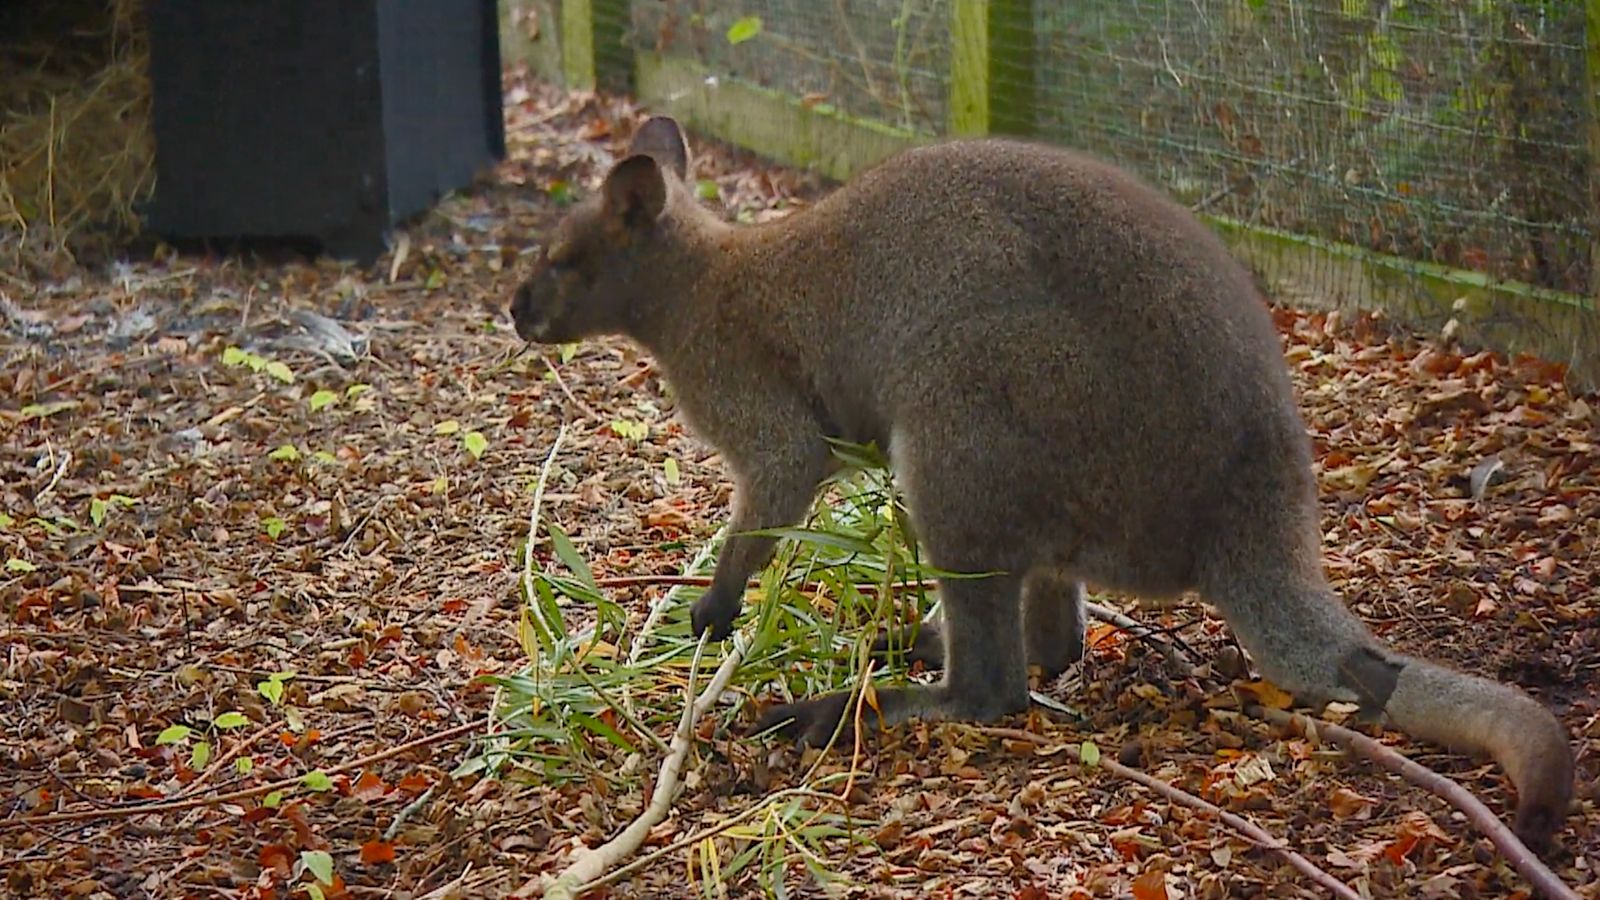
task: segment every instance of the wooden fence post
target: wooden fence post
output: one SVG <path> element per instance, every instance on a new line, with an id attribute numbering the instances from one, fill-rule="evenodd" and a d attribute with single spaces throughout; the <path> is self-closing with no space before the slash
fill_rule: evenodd
<path id="1" fill-rule="evenodd" d="M 1035 130 L 1036 80 L 1033 0 L 953 0 L 950 23 L 951 45 L 951 65 L 948 104 L 948 128 L 955 135 L 1009 134 L 1026 136 Z"/>

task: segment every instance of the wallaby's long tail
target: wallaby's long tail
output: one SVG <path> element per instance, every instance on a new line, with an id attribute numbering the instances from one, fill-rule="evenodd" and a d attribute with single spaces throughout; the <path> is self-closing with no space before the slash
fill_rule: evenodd
<path id="1" fill-rule="evenodd" d="M 1397 728 L 1410 735 L 1460 750 L 1488 752 L 1506 771 L 1519 792 L 1513 829 L 1528 846 L 1541 850 L 1565 819 L 1573 788 L 1574 762 L 1565 727 L 1545 707 L 1520 690 L 1439 666 L 1426 661 L 1394 654 L 1389 662 L 1402 664 L 1384 710 Z"/>
<path id="2" fill-rule="evenodd" d="M 1566 729 L 1547 708 L 1521 690 L 1400 653 L 1383 644 L 1326 586 L 1239 579 L 1235 574 L 1227 589 L 1210 592 L 1265 676 L 1308 702 L 1339 700 L 1357 702 L 1368 715 L 1382 714 L 1395 728 L 1411 736 L 1465 752 L 1488 753 L 1504 768 L 1518 791 L 1514 830 L 1528 846 L 1541 851 L 1564 821 L 1572 794 L 1575 765 Z"/>

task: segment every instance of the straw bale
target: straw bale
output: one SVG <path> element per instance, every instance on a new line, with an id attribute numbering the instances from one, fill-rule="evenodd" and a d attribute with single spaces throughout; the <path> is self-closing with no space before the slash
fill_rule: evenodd
<path id="1" fill-rule="evenodd" d="M 20 19 L 0 43 L 0 244 L 53 254 L 126 239 L 139 231 L 136 206 L 150 195 L 154 185 L 154 154 L 150 120 L 150 88 L 147 73 L 148 47 L 140 13 L 141 0 L 56 0 L 45 4 L 26 4 L 9 12 Z M 7 241 L 5 231 L 22 240 Z"/>

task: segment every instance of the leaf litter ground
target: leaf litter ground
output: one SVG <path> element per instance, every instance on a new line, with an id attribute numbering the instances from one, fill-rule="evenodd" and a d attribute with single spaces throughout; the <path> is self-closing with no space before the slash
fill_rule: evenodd
<path id="1" fill-rule="evenodd" d="M 475 751 L 470 739 L 493 694 L 478 678 L 522 667 L 517 558 L 539 469 L 560 422 L 570 427 L 545 492 L 545 509 L 598 577 L 676 575 L 726 515 L 729 487 L 717 457 L 672 420 L 670 399 L 645 355 L 621 341 L 589 342 L 572 353 L 523 351 L 504 312 L 518 270 L 566 199 L 592 189 L 640 113 L 622 99 L 558 93 L 513 73 L 506 86 L 511 161 L 398 236 L 394 250 L 372 267 L 161 251 L 130 262 L 0 272 L 0 560 L 3 816 L 0 890 L 15 896 L 280 896 L 333 872 L 326 894 L 500 896 L 614 834 L 647 803 L 649 775 L 531 784 L 448 774 Z M 1552 368 L 1407 336 L 1376 319 L 1275 311 L 1316 444 L 1330 575 L 1365 620 L 1398 646 L 1528 688 L 1560 714 L 1580 750 L 1580 800 L 1552 866 L 1580 891 L 1600 891 L 1600 815 L 1592 785 L 1600 739 L 1600 449 L 1595 396 L 1573 396 Z M 837 876 L 836 896 L 1195 897 L 1317 895 L 1306 880 L 1220 824 L 1079 763 L 1075 754 L 958 725 L 913 726 L 821 762 L 852 777 L 842 808 L 851 834 L 808 862 Z M 1358 762 L 1244 716 L 1233 693 L 1202 687 L 1248 674 L 1222 623 L 1193 606 L 1135 614 L 1169 629 L 1208 664 L 1184 679 L 1148 646 L 1102 626 L 1084 670 L 1044 689 L 1089 717 L 1084 723 L 1038 708 L 1024 723 L 1062 741 L 1086 741 L 1255 821 L 1345 881 L 1377 896 L 1514 897 L 1523 883 L 1443 802 Z M 647 842 L 648 852 L 748 808 L 763 793 L 794 784 L 813 758 L 705 727 L 687 792 Z M 702 143 L 699 168 L 729 212 L 760 220 L 804 204 L 824 190 L 817 181 Z M 596 895 L 647 897 L 719 892 L 698 880 L 729 845 L 724 839 L 662 857 Z M 1512 798 L 1497 767 L 1389 736 L 1391 742 L 1505 810 Z M 137 803 L 238 793 L 285 778 L 296 787 L 131 817 L 94 813 Z M 668 589 L 645 578 L 609 593 L 635 619 Z M 790 865 L 790 896 L 825 896 L 800 859 Z M 80 819 L 18 828 L 18 818 L 63 811 Z M 760 895 L 748 871 L 724 888 L 726 896 Z"/>

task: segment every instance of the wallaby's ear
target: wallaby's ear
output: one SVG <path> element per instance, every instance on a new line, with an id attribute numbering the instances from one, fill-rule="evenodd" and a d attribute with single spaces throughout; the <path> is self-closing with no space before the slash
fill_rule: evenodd
<path id="1" fill-rule="evenodd" d="M 688 149 L 686 140 L 679 125 L 674 118 L 664 116 L 655 116 L 643 123 L 635 133 L 629 148 L 629 155 L 643 154 L 653 157 L 663 166 L 672 171 L 681 179 L 686 178 L 688 169 Z"/>
<path id="2" fill-rule="evenodd" d="M 608 214 L 620 220 L 630 228 L 653 223 L 661 214 L 666 204 L 667 188 L 661 167 L 653 157 L 641 154 L 629 156 L 614 167 L 606 177 L 603 187 L 604 208 Z"/>

